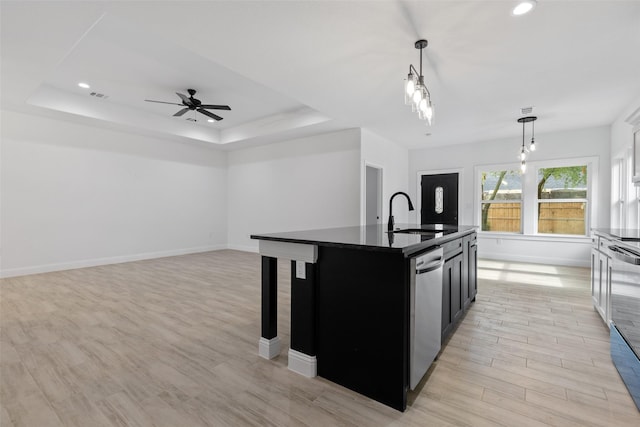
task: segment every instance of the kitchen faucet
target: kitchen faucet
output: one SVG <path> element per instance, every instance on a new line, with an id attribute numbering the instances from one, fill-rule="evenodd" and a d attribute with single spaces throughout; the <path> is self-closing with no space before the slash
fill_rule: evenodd
<path id="1" fill-rule="evenodd" d="M 408 202 L 409 207 L 409 211 L 413 211 L 414 207 L 408 194 L 407 194 L 403 192 L 396 192 L 391 196 L 389 204 L 389 213 L 388 228 L 388 232 L 392 232 L 394 227 L 394 219 L 392 209 L 393 203 L 393 199 L 398 195 L 402 195 L 406 197 Z"/>

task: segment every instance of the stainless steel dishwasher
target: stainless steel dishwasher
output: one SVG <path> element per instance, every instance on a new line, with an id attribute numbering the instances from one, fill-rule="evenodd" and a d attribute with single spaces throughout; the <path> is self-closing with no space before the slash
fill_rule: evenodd
<path id="1" fill-rule="evenodd" d="M 411 275 L 410 298 L 410 385 L 411 391 L 415 388 L 439 353 L 441 346 L 442 281 L 442 273 L 444 261 L 443 248 L 438 248 L 414 258 L 411 266 L 415 273 Z"/>

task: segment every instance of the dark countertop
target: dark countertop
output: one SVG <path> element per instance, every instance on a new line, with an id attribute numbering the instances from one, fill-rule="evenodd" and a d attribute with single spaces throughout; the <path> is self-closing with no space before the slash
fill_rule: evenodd
<path id="1" fill-rule="evenodd" d="M 640 242 L 640 229 L 617 229 L 599 228 L 595 228 L 591 230 L 597 234 L 605 235 L 613 239 L 625 241 L 635 241 Z"/>
<path id="2" fill-rule="evenodd" d="M 476 226 L 456 226 L 427 224 L 423 225 L 407 224 L 396 224 L 396 229 L 418 229 L 431 232 L 427 235 L 394 233 L 387 233 L 387 225 L 359 226 L 309 230 L 275 233 L 250 235 L 251 239 L 276 241 L 285 242 L 360 249 L 365 250 L 399 252 L 406 256 L 420 251 L 463 236 L 476 230 Z"/>

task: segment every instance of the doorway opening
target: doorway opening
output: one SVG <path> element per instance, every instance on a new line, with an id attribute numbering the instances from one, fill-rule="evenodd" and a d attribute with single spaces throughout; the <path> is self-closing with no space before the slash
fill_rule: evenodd
<path id="1" fill-rule="evenodd" d="M 370 165 L 366 165 L 365 170 L 365 225 L 377 225 L 382 223 L 382 168 Z"/>

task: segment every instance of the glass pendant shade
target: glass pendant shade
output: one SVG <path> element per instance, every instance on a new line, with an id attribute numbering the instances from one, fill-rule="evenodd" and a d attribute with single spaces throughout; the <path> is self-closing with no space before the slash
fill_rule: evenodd
<path id="1" fill-rule="evenodd" d="M 411 74 L 409 74 L 407 79 L 405 82 L 405 93 L 410 97 L 412 96 L 415 90 L 415 85 L 414 76 Z"/>
<path id="2" fill-rule="evenodd" d="M 522 160 L 521 163 L 521 171 L 522 173 L 526 172 L 526 164 L 525 160 Z"/>
<path id="3" fill-rule="evenodd" d="M 421 88 L 416 88 L 416 89 L 413 94 L 413 101 L 416 106 L 417 107 L 420 103 L 422 99 L 422 91 L 419 89 Z"/>
<path id="4" fill-rule="evenodd" d="M 534 138 L 532 138 L 529 149 L 531 150 L 529 151 L 535 151 L 536 149 L 535 141 Z"/>
<path id="5" fill-rule="evenodd" d="M 426 115 L 427 110 L 428 106 L 427 107 L 427 102 L 426 98 L 422 98 L 422 99 L 419 104 L 419 110 L 422 115 Z"/>
<path id="6" fill-rule="evenodd" d="M 431 125 L 433 116 L 433 108 L 430 102 L 429 101 L 425 114 L 426 118 L 429 125 Z"/>

